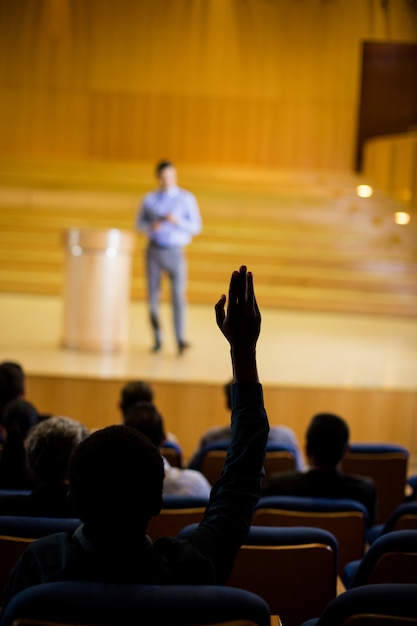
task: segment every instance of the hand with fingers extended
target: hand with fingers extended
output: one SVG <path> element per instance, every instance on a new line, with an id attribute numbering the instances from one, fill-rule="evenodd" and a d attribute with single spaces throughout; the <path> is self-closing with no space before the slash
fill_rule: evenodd
<path id="1" fill-rule="evenodd" d="M 247 271 L 246 266 L 241 266 L 239 271 L 233 271 L 230 282 L 227 308 L 225 312 L 226 296 L 223 294 L 215 306 L 216 320 L 220 329 L 230 344 L 235 380 L 258 380 L 256 368 L 256 344 L 260 333 L 261 317 L 254 292 L 253 277 L 252 273 Z"/>

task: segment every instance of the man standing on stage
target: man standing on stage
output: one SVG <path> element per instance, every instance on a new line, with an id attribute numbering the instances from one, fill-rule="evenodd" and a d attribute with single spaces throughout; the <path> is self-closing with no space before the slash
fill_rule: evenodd
<path id="1" fill-rule="evenodd" d="M 166 273 L 170 279 L 174 324 L 179 355 L 189 346 L 184 337 L 185 317 L 185 300 L 187 269 L 184 248 L 191 240 L 193 236 L 201 232 L 202 222 L 195 195 L 177 186 L 177 170 L 171 161 L 162 161 L 156 165 L 156 174 L 159 184 L 158 189 L 146 195 L 137 217 L 137 228 L 148 236 L 148 245 L 146 251 L 146 267 L 150 316 L 154 337 L 153 352 L 158 352 L 162 345 L 162 334 L 159 316 L 161 274 Z"/>

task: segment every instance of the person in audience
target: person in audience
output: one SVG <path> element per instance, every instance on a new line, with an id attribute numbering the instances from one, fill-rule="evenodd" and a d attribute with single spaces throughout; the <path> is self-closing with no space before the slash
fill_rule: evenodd
<path id="1" fill-rule="evenodd" d="M 211 488 L 210 484 L 204 475 L 200 472 L 196 470 L 179 468 L 171 466 L 165 457 L 163 457 L 165 475 L 163 486 L 163 495 L 192 495 L 200 497 L 209 497 Z M 156 447 L 161 448 L 166 440 L 163 417 L 152 402 L 139 402 L 130 406 L 126 414 L 125 420 L 125 424 L 134 428 L 146 435 Z"/>
<path id="2" fill-rule="evenodd" d="M 19 399 L 23 397 L 25 393 L 25 375 L 22 366 L 18 363 L 10 361 L 4 361 L 0 363 L 0 417 L 5 407 L 11 400 Z"/>
<path id="3" fill-rule="evenodd" d="M 0 515 L 18 515 L 42 517 L 76 517 L 73 508 L 72 503 L 68 497 L 69 479 L 68 471 L 70 458 L 77 445 L 89 434 L 89 430 L 80 422 L 71 418 L 63 416 L 56 416 L 39 422 L 30 429 L 26 441 L 28 464 L 35 482 L 34 488 L 29 495 L 4 495 L 0 497 Z"/>
<path id="4" fill-rule="evenodd" d="M 353 499 L 362 503 L 368 511 L 368 525 L 372 526 L 375 522 L 376 517 L 377 497 L 376 485 L 372 479 L 358 476 L 348 475 L 342 472 L 341 466 L 344 455 L 349 446 L 349 427 L 345 420 L 339 416 L 331 413 L 319 413 L 313 417 L 306 432 L 305 450 L 309 468 L 304 472 L 294 471 L 273 473 L 265 477 L 262 490 L 262 495 L 289 495 L 315 497 Z"/>
<path id="5" fill-rule="evenodd" d="M 11 361 L 2 361 L 0 364 L 0 418 L 7 404 L 13 400 L 21 399 L 25 399 L 26 393 L 26 375 L 23 368 L 19 363 Z M 50 417 L 50 414 L 43 414 L 38 412 L 38 421 Z"/>
<path id="6" fill-rule="evenodd" d="M 128 409 L 134 404 L 138 402 L 148 402 L 152 403 L 154 400 L 154 391 L 150 384 L 146 381 L 140 380 L 133 380 L 126 383 L 122 388 L 120 392 L 119 409 L 121 410 L 123 421 L 125 420 Z M 179 465 L 181 468 L 183 464 L 183 451 L 177 436 L 167 431 L 164 436 L 164 440 L 161 444 L 161 447 L 169 447 L 176 451 Z"/>
<path id="7" fill-rule="evenodd" d="M 133 380 L 127 382 L 121 389 L 120 394 L 119 407 L 122 413 L 124 418 L 130 406 L 138 402 L 154 402 L 154 390 L 148 382 L 141 380 Z"/>
<path id="8" fill-rule="evenodd" d="M 49 581 L 72 580 L 151 584 L 224 584 L 229 576 L 236 555 L 249 531 L 254 510 L 260 494 L 269 426 L 257 370 L 256 347 L 261 325 L 261 317 L 255 297 L 252 274 L 244 266 L 232 273 L 226 310 L 226 296 L 222 295 L 215 306 L 217 324 L 229 344 L 233 371 L 232 404 L 232 438 L 222 476 L 212 488 L 209 502 L 202 520 L 184 539 L 165 537 L 153 541 L 145 534 L 150 518 L 158 514 L 162 504 L 164 465 L 159 451 L 145 435 L 124 424 L 112 425 L 93 432 L 76 447 L 70 466 L 70 499 L 83 524 L 72 534 L 58 533 L 31 542 L 14 567 L 2 596 L 4 607 L 17 592 L 30 586 Z"/>
<path id="9" fill-rule="evenodd" d="M 279 445 L 293 453 L 295 461 L 295 468 L 301 471 L 305 469 L 305 464 L 304 457 L 295 432 L 287 426 L 280 425 L 278 426 L 271 426 L 267 443 Z M 231 430 L 229 425 L 223 426 L 215 426 L 207 430 L 202 437 L 194 453 L 188 462 L 188 468 L 197 470 L 201 469 L 206 448 L 217 442 L 224 441 L 230 441 L 231 435 Z M 223 387 L 225 398 L 226 409 L 231 410 L 231 391 L 232 381 L 228 381 Z"/>
<path id="10" fill-rule="evenodd" d="M 25 400 L 18 398 L 7 403 L 0 417 L 0 434 L 4 442 L 0 460 L 0 488 L 5 489 L 28 490 L 34 486 L 34 478 L 28 464 L 25 441 L 29 431 L 38 421 L 38 412 L 32 404 Z"/>

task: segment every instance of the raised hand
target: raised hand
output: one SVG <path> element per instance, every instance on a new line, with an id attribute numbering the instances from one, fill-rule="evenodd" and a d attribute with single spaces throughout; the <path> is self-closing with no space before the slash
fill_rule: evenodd
<path id="1" fill-rule="evenodd" d="M 244 378 L 253 379 L 254 371 L 250 374 L 248 369 L 256 370 L 255 356 L 256 346 L 260 331 L 261 321 L 261 316 L 255 296 L 252 273 L 247 271 L 246 266 L 241 266 L 239 271 L 233 271 L 230 282 L 227 309 L 225 311 L 226 297 L 224 293 L 215 305 L 216 321 L 220 329 L 230 344 L 234 369 L 235 378 L 240 378 L 239 373 L 243 374 L 243 369 L 248 370 L 244 374 Z"/>

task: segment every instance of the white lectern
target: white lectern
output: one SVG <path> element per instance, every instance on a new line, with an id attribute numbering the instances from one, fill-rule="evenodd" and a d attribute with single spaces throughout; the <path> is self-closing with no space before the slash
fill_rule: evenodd
<path id="1" fill-rule="evenodd" d="M 71 229 L 65 232 L 64 241 L 66 252 L 64 288 L 64 311 L 62 344 L 64 348 L 83 350 L 112 352 L 122 350 L 127 344 L 130 291 L 131 257 L 135 239 L 134 234 L 116 229 L 105 230 Z"/>

